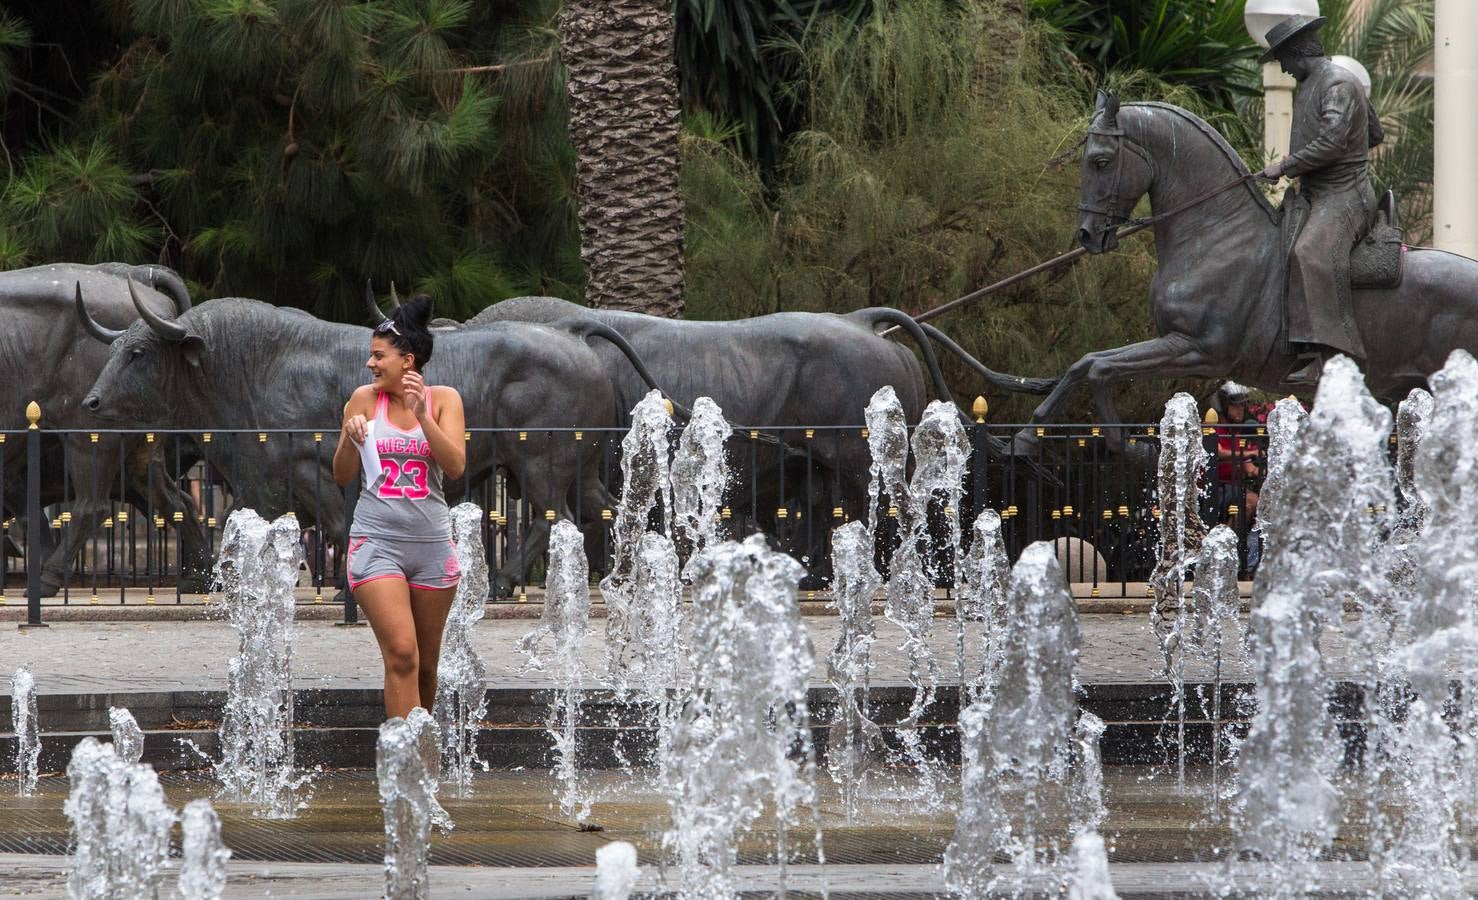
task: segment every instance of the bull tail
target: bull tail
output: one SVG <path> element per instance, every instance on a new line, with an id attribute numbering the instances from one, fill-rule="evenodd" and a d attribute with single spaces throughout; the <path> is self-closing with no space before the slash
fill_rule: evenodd
<path id="1" fill-rule="evenodd" d="M 1036 394 L 1048 394 L 1055 386 L 1058 379 L 1046 378 L 1031 378 L 996 372 L 976 359 L 953 340 L 933 326 L 923 323 L 917 323 L 925 334 L 961 360 L 967 366 L 983 377 L 989 385 L 1003 391 Z"/>
<path id="2" fill-rule="evenodd" d="M 897 326 L 911 336 L 920 347 L 930 376 L 940 399 L 953 403 L 953 399 L 932 348 L 929 338 L 939 340 L 943 346 L 962 357 L 992 383 L 1009 390 L 1023 391 L 1038 386 L 1033 383 L 1047 379 L 1021 379 L 994 372 L 972 358 L 956 344 L 933 327 L 920 323 L 901 311 L 885 307 L 875 307 L 847 314 L 849 318 L 858 318 L 872 328 L 885 323 Z M 1056 475 L 1030 458 L 1019 463 L 1021 474 L 1039 478 L 1044 484 L 1061 484 Z M 1009 443 L 989 434 L 984 436 L 985 451 L 998 459 L 1012 453 Z M 968 426 L 974 424 L 956 405 L 962 421 Z"/>
<path id="3" fill-rule="evenodd" d="M 874 307 L 860 310 L 847 314 L 847 317 L 861 320 L 874 330 L 878 324 L 895 325 L 909 334 L 919 347 L 924 359 L 926 370 L 933 385 L 937 400 L 954 403 L 953 395 L 944 378 L 942 372 L 927 336 L 920 324 L 911 317 L 896 309 L 885 307 Z"/>
<path id="4" fill-rule="evenodd" d="M 687 419 L 692 417 L 692 411 L 676 401 L 658 385 L 638 353 L 620 333 L 606 324 L 590 318 L 578 317 L 569 317 L 552 322 L 551 326 L 582 337 L 596 337 L 607 341 L 620 350 L 649 390 L 657 390 L 672 404 L 674 415 Z"/>

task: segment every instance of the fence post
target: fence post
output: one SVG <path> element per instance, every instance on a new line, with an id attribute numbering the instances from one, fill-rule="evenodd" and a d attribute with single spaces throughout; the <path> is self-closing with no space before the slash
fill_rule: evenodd
<path id="1" fill-rule="evenodd" d="M 971 488 L 970 493 L 970 512 L 968 521 L 962 516 L 960 527 L 966 542 L 973 533 L 973 521 L 986 509 L 987 497 L 988 436 L 985 421 L 989 409 L 987 399 L 978 394 L 971 406 L 975 424 L 971 429 L 972 451 L 970 461 Z"/>
<path id="2" fill-rule="evenodd" d="M 344 489 L 345 505 L 345 513 L 343 537 L 343 576 L 340 585 L 344 601 L 343 625 L 359 625 L 359 621 L 356 602 L 349 584 L 349 560 L 350 534 L 362 482 L 361 474 L 357 473 Z"/>
<path id="3" fill-rule="evenodd" d="M 26 563 L 27 575 L 27 621 L 22 627 L 26 628 L 45 627 L 41 619 L 41 578 L 44 561 L 41 550 L 41 534 L 42 522 L 40 482 L 41 449 L 39 423 L 41 412 L 39 405 L 33 400 L 27 406 L 25 412 L 28 422 L 26 455 L 27 459 L 27 486 L 26 507 L 27 529 Z"/>

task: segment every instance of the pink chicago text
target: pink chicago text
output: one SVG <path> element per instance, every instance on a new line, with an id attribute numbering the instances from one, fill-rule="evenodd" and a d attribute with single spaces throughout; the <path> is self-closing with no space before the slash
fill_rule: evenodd
<path id="1" fill-rule="evenodd" d="M 428 442 L 412 438 L 385 438 L 376 440 L 376 453 L 381 454 L 400 454 L 417 455 L 425 457 L 431 456 L 431 449 Z"/>

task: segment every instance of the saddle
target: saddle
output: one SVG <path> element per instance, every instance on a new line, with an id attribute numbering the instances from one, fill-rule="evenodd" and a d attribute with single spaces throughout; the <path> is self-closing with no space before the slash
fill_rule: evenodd
<path id="1" fill-rule="evenodd" d="M 1389 190 L 1379 198 L 1366 234 L 1352 248 L 1350 262 L 1351 289 L 1388 289 L 1398 287 L 1403 279 L 1403 232 L 1400 227 L 1394 192 Z M 1293 192 L 1285 194 L 1282 238 L 1285 257 L 1290 252 L 1308 213 L 1308 202 Z"/>
<path id="2" fill-rule="evenodd" d="M 1403 233 L 1400 227 L 1394 192 L 1388 190 L 1380 198 L 1371 224 L 1364 238 L 1358 242 L 1352 250 L 1350 268 L 1352 289 L 1386 289 L 1399 287 L 1403 276 Z"/>

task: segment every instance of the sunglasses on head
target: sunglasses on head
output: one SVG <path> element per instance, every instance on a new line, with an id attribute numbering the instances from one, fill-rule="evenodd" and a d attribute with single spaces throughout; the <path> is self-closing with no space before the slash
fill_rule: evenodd
<path id="1" fill-rule="evenodd" d="M 395 324 L 392 320 L 387 319 L 377 325 L 374 329 L 375 334 L 391 333 L 397 336 L 402 336 Z"/>

